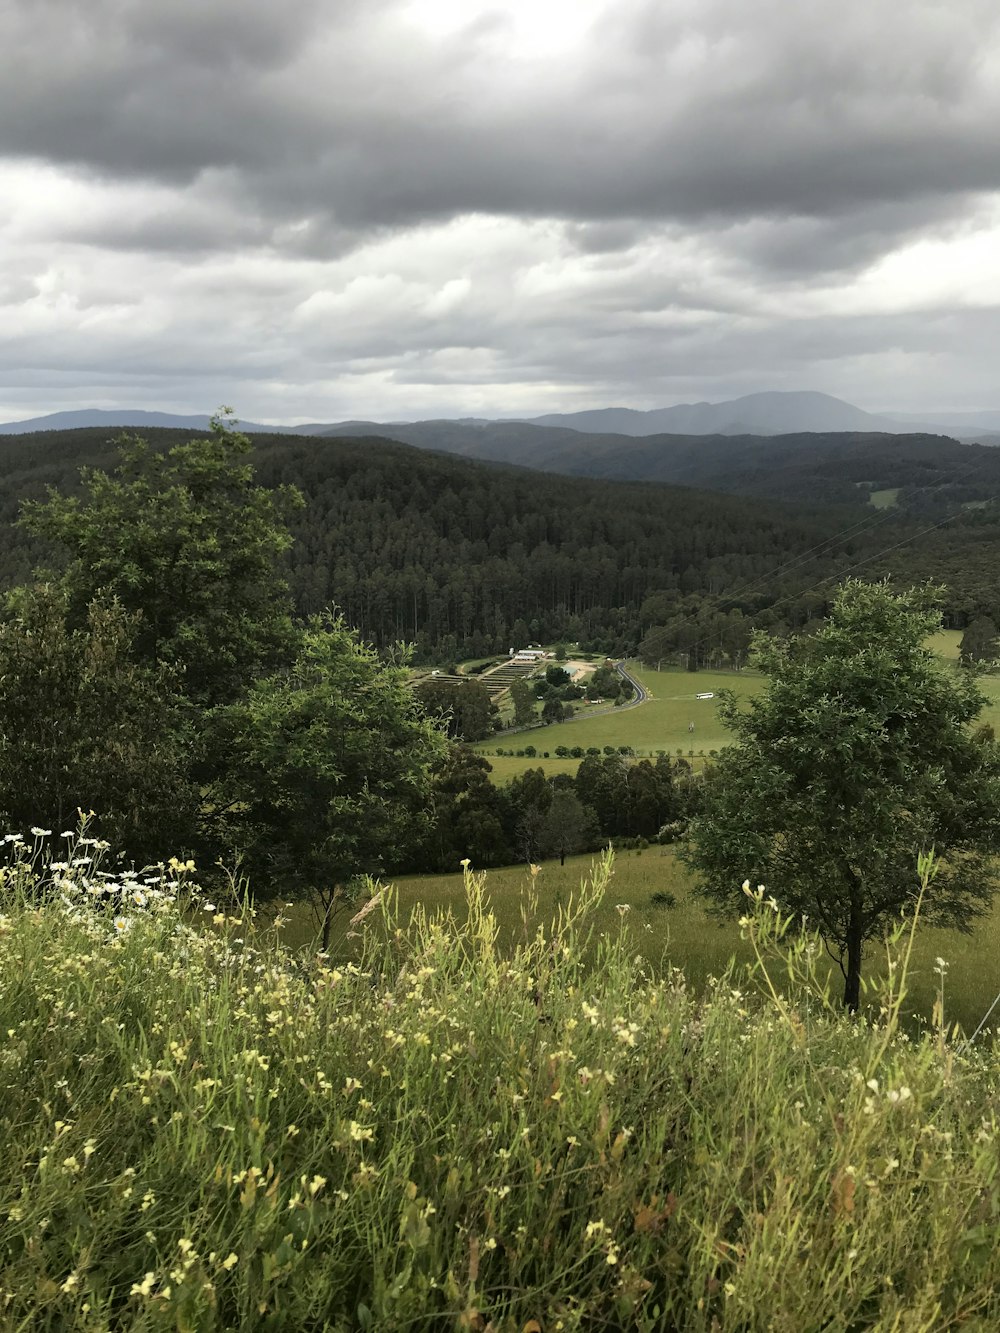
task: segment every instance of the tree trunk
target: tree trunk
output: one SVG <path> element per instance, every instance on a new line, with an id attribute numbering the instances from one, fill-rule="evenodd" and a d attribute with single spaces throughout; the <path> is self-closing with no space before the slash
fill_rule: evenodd
<path id="1" fill-rule="evenodd" d="M 560 851 L 560 865 L 564 867 L 565 861 L 565 848 L 561 846 Z"/>
<path id="2" fill-rule="evenodd" d="M 333 918 L 337 901 L 340 895 L 340 889 L 338 885 L 331 891 L 323 895 L 323 901 L 324 911 L 322 923 L 321 946 L 321 952 L 328 952 Z"/>
<path id="3" fill-rule="evenodd" d="M 858 1011 L 860 1000 L 861 972 L 863 941 L 863 915 L 860 894 L 852 891 L 846 944 L 847 948 L 847 964 L 845 980 L 844 1007 L 854 1014 Z"/>

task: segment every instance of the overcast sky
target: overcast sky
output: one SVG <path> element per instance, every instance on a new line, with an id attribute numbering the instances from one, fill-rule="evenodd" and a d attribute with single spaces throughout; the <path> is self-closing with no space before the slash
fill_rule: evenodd
<path id="1" fill-rule="evenodd" d="M 274 0 L 4 0 L 0 10 L 0 420 L 83 406 L 205 411 L 230 402 L 245 419 L 288 422 L 529 413 L 608 405 L 650 407 L 769 389 L 822 389 L 875 411 L 1000 408 L 1000 4 L 989 0 Z"/>

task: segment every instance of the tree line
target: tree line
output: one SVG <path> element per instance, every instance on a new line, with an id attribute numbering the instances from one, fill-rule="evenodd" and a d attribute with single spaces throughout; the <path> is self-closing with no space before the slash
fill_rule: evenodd
<path id="1" fill-rule="evenodd" d="M 548 778 L 541 767 L 528 769 L 501 788 L 490 781 L 491 766 L 485 757 L 457 743 L 433 766 L 431 788 L 433 814 L 425 839 L 412 851 L 416 868 L 430 872 L 454 871 L 466 856 L 479 868 L 522 862 L 528 864 L 598 849 L 622 840 L 673 843 L 698 807 L 699 781 L 686 761 L 663 756 L 635 761 L 620 754 L 586 754 L 575 775 L 559 774 Z"/>

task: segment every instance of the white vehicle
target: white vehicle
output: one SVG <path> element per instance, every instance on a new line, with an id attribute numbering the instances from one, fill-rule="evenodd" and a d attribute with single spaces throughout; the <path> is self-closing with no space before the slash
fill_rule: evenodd
<path id="1" fill-rule="evenodd" d="M 699 693 L 695 696 L 697 700 L 706 700 L 715 698 L 714 692 L 708 692 L 706 693 Z"/>

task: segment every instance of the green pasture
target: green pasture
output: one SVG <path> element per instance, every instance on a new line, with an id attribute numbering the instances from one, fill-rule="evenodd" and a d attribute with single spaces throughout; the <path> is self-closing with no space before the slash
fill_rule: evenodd
<path id="1" fill-rule="evenodd" d="M 959 651 L 962 634 L 960 630 L 941 629 L 929 638 L 928 645 L 941 657 L 946 660 L 957 662 L 959 657 Z"/>
<path id="2" fill-rule="evenodd" d="M 557 746 L 631 746 L 639 755 L 655 755 L 659 749 L 672 754 L 716 750 L 729 741 L 729 734 L 717 717 L 718 690 L 729 689 L 748 698 L 763 688 L 765 678 L 757 673 L 667 670 L 659 671 L 630 666 L 631 673 L 640 681 L 650 696 L 647 702 L 632 708 L 620 708 L 504 737 L 500 735 L 478 744 L 475 748 L 492 759 L 489 752 L 497 748 L 516 749 L 532 743 L 537 750 L 553 752 Z M 697 693 L 714 693 L 716 699 L 696 700 Z M 535 762 L 519 759 L 517 772 Z M 694 733 L 687 730 L 693 721 Z"/>
<path id="3" fill-rule="evenodd" d="M 869 496 L 869 504 L 876 509 L 888 509 L 896 506 L 900 487 L 872 491 Z"/>
<path id="4" fill-rule="evenodd" d="M 504 785 L 530 768 L 542 768 L 547 776 L 553 777 L 559 774 L 567 774 L 575 777 L 580 762 L 580 758 L 545 758 L 541 752 L 535 758 L 511 756 L 497 756 L 487 747 L 479 750 L 492 766 L 491 780 L 498 785 Z"/>
<path id="5" fill-rule="evenodd" d="M 627 710 L 618 709 L 509 735 L 497 735 L 472 747 L 487 757 L 494 768 L 493 781 L 503 784 L 529 767 L 542 767 L 550 776 L 560 772 L 575 773 L 579 761 L 554 758 L 555 747 L 631 746 L 639 756 L 654 756 L 661 749 L 674 756 L 679 749 L 686 758 L 692 750 L 696 757 L 728 744 L 731 737 L 718 718 L 718 690 L 729 689 L 747 699 L 764 688 L 765 678 L 756 672 L 651 670 L 631 665 L 630 670 L 651 695 L 647 702 Z M 987 676 L 980 683 L 989 701 L 980 718 L 1000 732 L 1000 676 Z M 930 638 L 930 645 L 945 660 L 957 662 L 962 631 L 941 630 Z M 538 758 L 496 756 L 495 749 L 520 749 L 532 744 L 540 754 Z M 713 700 L 697 700 L 696 693 L 715 693 Z M 696 725 L 693 734 L 688 731 L 690 721 Z M 552 756 L 547 760 L 541 757 L 545 750 Z"/>
<path id="6" fill-rule="evenodd" d="M 610 889 L 595 918 L 596 930 L 606 933 L 628 928 L 639 953 L 656 969 L 679 966 L 694 989 L 701 989 L 709 976 L 718 976 L 732 959 L 747 963 L 752 956 L 734 921 L 719 922 L 709 914 L 674 849 L 654 846 L 641 851 L 617 852 Z M 942 929 L 917 929 L 906 1014 L 929 1020 L 939 982 L 934 963 L 939 956 L 948 963 L 945 984 L 945 1012 L 948 1023 L 959 1022 L 968 1034 L 976 1027 L 1000 989 L 1000 901 L 969 935 Z M 544 863 L 534 883 L 538 913 L 529 910 L 533 879 L 525 866 L 513 866 L 487 872 L 488 891 L 503 938 L 510 943 L 524 934 L 523 911 L 531 921 L 548 920 L 589 875 L 595 857 L 588 855 Z M 401 877 L 393 881 L 403 922 L 418 904 L 431 912 L 450 911 L 464 919 L 465 905 L 462 874 L 457 868 L 455 874 Z M 316 938 L 315 923 L 309 910 L 301 903 L 288 910 L 285 943 L 308 948 Z M 865 958 L 865 976 L 881 975 L 885 967 L 881 951 L 870 946 Z M 843 987 L 838 969 L 830 962 L 831 984 L 838 997 Z M 342 946 L 347 926 L 342 919 L 331 949 L 336 954 Z M 653 903 L 654 894 L 673 895 L 673 905 Z M 1000 1005 L 989 1026 L 1000 1028 Z M 734 884 L 734 896 L 743 906 L 739 886 Z"/>

